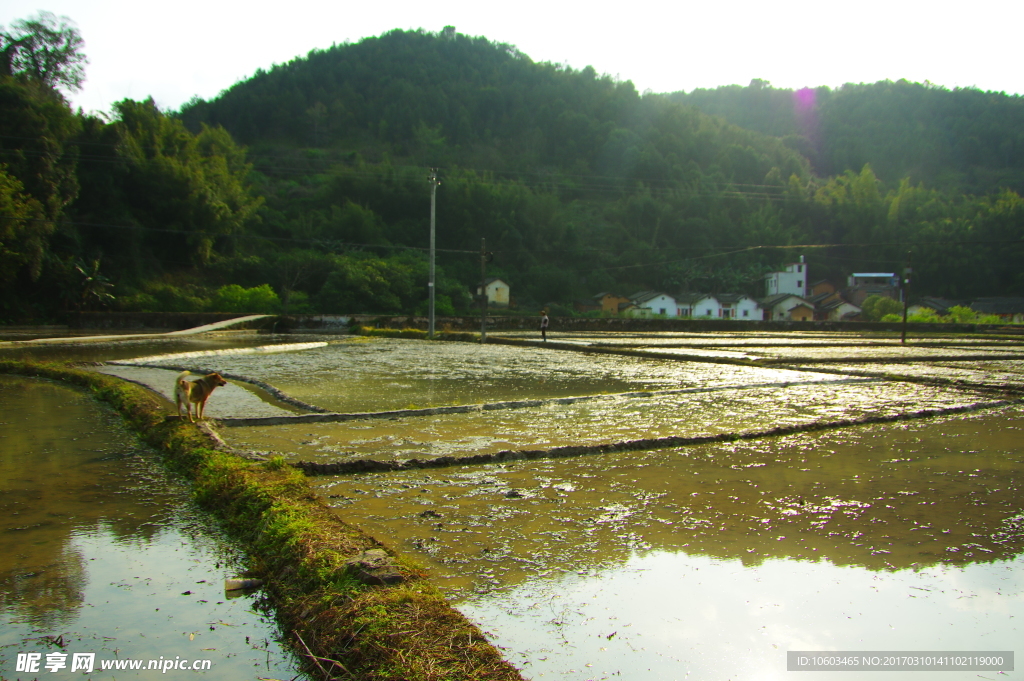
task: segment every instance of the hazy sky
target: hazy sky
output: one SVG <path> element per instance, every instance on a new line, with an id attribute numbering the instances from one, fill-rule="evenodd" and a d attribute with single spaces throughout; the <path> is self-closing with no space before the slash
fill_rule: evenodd
<path id="1" fill-rule="evenodd" d="M 352 42 L 397 28 L 438 31 L 448 24 L 465 34 L 513 44 L 536 61 L 565 63 L 577 70 L 591 64 L 597 71 L 633 81 L 639 91 L 671 92 L 765 79 L 778 87 L 801 87 L 906 78 L 951 87 L 968 86 L 1016 94 L 1024 92 L 1024 76 L 1017 47 L 1024 6 L 1020 0 L 950 3 L 862 0 L 848 4 L 799 0 L 787 2 L 703 1 L 593 3 L 525 0 L 505 4 L 460 0 L 369 2 L 295 0 L 255 4 L 213 0 L 166 3 L 114 0 L 5 0 L 0 7 L 0 25 L 47 10 L 70 18 L 79 26 L 90 62 L 83 91 L 72 97 L 74 106 L 106 112 L 118 99 L 153 97 L 161 108 L 177 108 L 195 94 L 208 99 L 256 71 L 335 43 Z"/>

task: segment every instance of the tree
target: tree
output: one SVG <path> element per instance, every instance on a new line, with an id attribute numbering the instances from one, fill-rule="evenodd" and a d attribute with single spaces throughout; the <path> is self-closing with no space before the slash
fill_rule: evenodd
<path id="1" fill-rule="evenodd" d="M 124 273 L 136 268 L 141 279 L 168 264 L 175 270 L 185 264 L 204 265 L 222 253 L 231 252 L 236 237 L 254 220 L 262 199 L 253 194 L 248 178 L 250 168 L 243 151 L 222 128 L 203 127 L 197 136 L 189 132 L 180 121 L 163 115 L 151 100 L 140 102 L 126 100 L 114 105 L 120 119 L 108 125 L 89 124 L 83 144 L 97 151 L 88 157 L 88 190 L 74 207 L 77 221 L 123 226 L 116 239 L 104 239 L 102 234 L 94 238 Z"/>
<path id="2" fill-rule="evenodd" d="M 46 240 L 52 228 L 52 223 L 43 219 L 43 211 L 38 202 L 24 194 L 22 185 L 19 180 L 5 172 L 5 167 L 0 163 L 0 283 L 10 284 L 24 267 L 32 280 L 37 279 L 41 269 Z"/>
<path id="3" fill-rule="evenodd" d="M 38 201 L 48 219 L 57 220 L 71 201 L 77 196 L 79 185 L 76 177 L 77 151 L 73 141 L 81 128 L 80 122 L 59 94 L 35 82 L 26 82 L 18 78 L 0 76 L 0 155 L 6 166 L 6 172 L 19 180 L 25 193 Z"/>
<path id="4" fill-rule="evenodd" d="M 871 295 L 865 299 L 862 305 L 862 315 L 868 321 L 879 321 L 888 315 L 899 315 L 902 320 L 903 304 L 896 300 L 891 298 L 877 295 Z"/>
<path id="5" fill-rule="evenodd" d="M 40 11 L 35 18 L 15 20 L 10 31 L 0 30 L 0 75 L 7 76 L 24 75 L 53 89 L 65 88 L 71 91 L 80 91 L 84 77 L 84 65 L 89 62 L 82 50 L 84 42 L 72 21 L 66 17 L 57 17 L 50 12 Z"/>

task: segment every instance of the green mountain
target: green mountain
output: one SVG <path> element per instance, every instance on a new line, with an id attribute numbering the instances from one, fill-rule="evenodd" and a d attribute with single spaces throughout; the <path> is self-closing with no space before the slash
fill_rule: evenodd
<path id="1" fill-rule="evenodd" d="M 1024 295 L 1020 261 L 1024 203 L 1013 189 L 1019 173 L 1019 98 L 901 83 L 789 92 L 764 85 L 641 97 L 630 82 L 530 59 L 510 46 L 459 34 L 450 27 L 439 33 L 400 31 L 311 53 L 236 84 L 211 101 L 194 100 L 177 112 L 160 112 L 152 102 L 119 102 L 113 121 L 74 115 L 54 87 L 25 73 L 0 74 L 0 205 L 5 212 L 0 243 L 0 279 L 9 284 L 0 300 L 0 319 L 52 318 L 61 311 L 111 304 L 134 310 L 179 310 L 412 313 L 425 310 L 431 197 L 428 168 L 436 168 L 437 288 L 439 313 L 468 311 L 481 273 L 481 247 L 491 252 L 486 273 L 509 282 L 515 303 L 525 312 L 550 304 L 557 315 L 599 291 L 698 290 L 762 295 L 763 273 L 804 254 L 814 277 L 843 282 L 850 271 L 898 271 L 912 257 L 918 294 L 951 297 Z"/>
<path id="2" fill-rule="evenodd" d="M 668 95 L 669 100 L 695 107 L 708 114 L 718 116 L 747 129 L 782 138 L 786 144 L 807 156 L 820 176 L 832 176 L 870 164 L 879 179 L 894 184 L 903 179 L 941 189 L 970 194 L 985 194 L 1006 187 L 1019 193 L 1024 191 L 1024 98 L 969 88 L 950 90 L 927 84 L 885 81 L 872 84 L 848 84 L 834 91 L 826 87 L 798 90 L 776 89 L 757 79 L 747 87 L 733 86 Z"/>

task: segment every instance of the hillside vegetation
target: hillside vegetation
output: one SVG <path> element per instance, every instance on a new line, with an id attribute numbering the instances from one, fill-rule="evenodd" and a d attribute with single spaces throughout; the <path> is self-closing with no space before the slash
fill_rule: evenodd
<path id="1" fill-rule="evenodd" d="M 816 279 L 862 270 L 897 271 L 912 249 L 918 292 L 954 297 L 1024 294 L 1024 278 L 1016 264 L 1024 205 L 1015 190 L 1016 136 L 1005 146 L 1002 166 L 992 160 L 987 136 L 967 167 L 941 148 L 925 176 L 908 152 L 882 150 L 872 129 L 890 127 L 905 149 L 925 145 L 933 131 L 925 126 L 917 139 L 884 108 L 876 112 L 854 97 L 820 88 L 809 108 L 793 108 L 803 95 L 763 86 L 674 95 L 638 94 L 630 81 L 531 60 L 510 46 L 460 34 L 450 27 L 439 33 L 400 31 L 315 52 L 255 74 L 210 101 L 193 100 L 179 112 L 161 112 L 150 102 L 121 101 L 110 121 L 73 114 L 54 86 L 21 71 L 0 76 L 0 198 L 4 212 L 0 273 L 6 283 L 0 319 L 53 318 L 63 311 L 104 305 L 132 309 L 413 313 L 425 311 L 431 187 L 427 169 L 437 167 L 438 312 L 466 311 L 479 276 L 481 240 L 493 256 L 486 273 L 506 279 L 520 310 L 553 304 L 556 313 L 601 290 L 742 291 L 759 296 L 763 272 L 804 254 Z M 850 91 L 899 90 L 938 120 L 959 91 L 892 83 L 852 87 Z M 978 93 L 994 103 L 973 117 L 1005 132 L 1013 127 L 1016 98 Z M 833 135 L 834 120 L 847 120 L 842 137 Z M 743 107 L 743 96 L 766 104 Z"/>

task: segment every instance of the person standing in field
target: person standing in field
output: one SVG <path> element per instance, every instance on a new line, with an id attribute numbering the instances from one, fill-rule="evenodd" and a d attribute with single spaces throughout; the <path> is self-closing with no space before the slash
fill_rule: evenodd
<path id="1" fill-rule="evenodd" d="M 549 324 L 549 317 L 545 309 L 541 314 L 540 329 L 542 336 L 542 340 L 546 342 L 546 332 L 548 328 Z"/>

